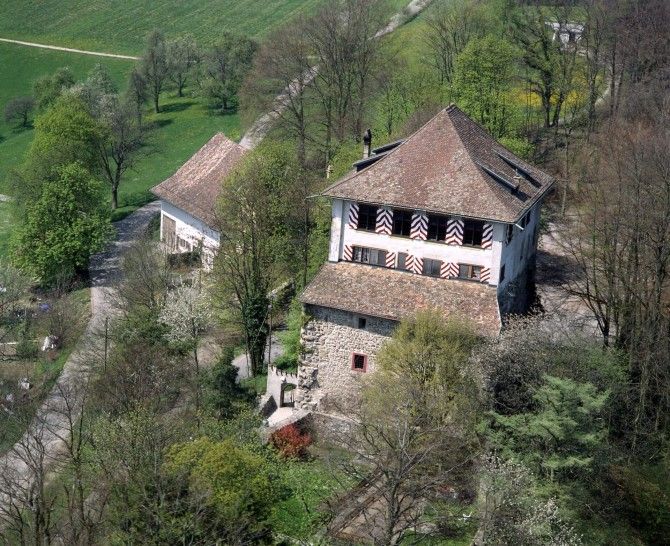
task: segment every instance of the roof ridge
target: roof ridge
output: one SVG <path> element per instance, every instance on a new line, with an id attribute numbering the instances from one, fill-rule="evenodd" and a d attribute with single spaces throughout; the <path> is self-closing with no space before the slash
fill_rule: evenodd
<path id="1" fill-rule="evenodd" d="M 452 102 L 449 106 L 441 109 L 429 120 L 408 136 L 403 139 L 398 139 L 404 141 L 384 155 L 379 161 L 383 161 L 387 159 L 404 146 L 416 135 L 423 130 L 437 118 L 442 113 L 446 113 L 449 107 L 454 106 Z M 350 175 L 344 175 L 341 179 L 322 190 L 320 193 L 323 194 L 338 187 L 338 186 L 355 178 L 360 174 L 364 173 L 377 162 L 375 162 L 359 171 L 352 172 Z"/>

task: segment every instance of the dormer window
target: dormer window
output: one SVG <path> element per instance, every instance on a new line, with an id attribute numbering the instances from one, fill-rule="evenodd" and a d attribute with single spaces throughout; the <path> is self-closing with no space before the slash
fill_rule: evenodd
<path id="1" fill-rule="evenodd" d="M 464 220 L 463 245 L 474 246 L 480 247 L 482 243 L 483 232 L 484 228 L 484 222 L 475 220 Z"/>
<path id="2" fill-rule="evenodd" d="M 440 241 L 445 241 L 448 219 L 446 216 L 434 215 L 428 215 L 428 221 L 427 240 Z"/>
<path id="3" fill-rule="evenodd" d="M 359 207 L 358 223 L 357 228 L 360 230 L 375 231 L 376 225 L 378 207 L 364 204 L 360 204 Z"/>
<path id="4" fill-rule="evenodd" d="M 392 234 L 395 235 L 409 237 L 411 232 L 412 211 L 399 209 L 393 209 L 393 221 Z"/>

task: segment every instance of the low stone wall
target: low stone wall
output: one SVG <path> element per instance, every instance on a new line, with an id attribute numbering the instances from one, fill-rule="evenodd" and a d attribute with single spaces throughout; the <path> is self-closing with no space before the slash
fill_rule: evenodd
<path id="1" fill-rule="evenodd" d="M 296 407 L 312 410 L 318 409 L 324 412 L 347 413 L 347 409 L 355 405 L 359 398 L 361 382 L 366 375 L 375 371 L 377 354 L 382 345 L 388 340 L 397 325 L 396 321 L 364 316 L 338 310 L 308 305 L 305 310 L 311 318 L 303 328 L 301 335 L 303 348 L 298 375 L 298 387 L 295 397 Z M 365 372 L 352 370 L 352 353 L 367 355 L 367 368 Z M 365 328 L 358 328 L 358 318 L 365 318 Z"/>

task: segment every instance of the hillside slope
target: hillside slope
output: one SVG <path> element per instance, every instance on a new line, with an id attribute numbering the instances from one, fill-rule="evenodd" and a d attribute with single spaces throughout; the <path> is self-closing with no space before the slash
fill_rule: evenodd
<path id="1" fill-rule="evenodd" d="M 135 55 L 142 52 L 145 34 L 155 28 L 161 28 L 168 36 L 189 32 L 205 45 L 213 43 L 222 31 L 233 31 L 259 38 L 276 26 L 300 14 L 309 13 L 320 6 L 326 4 L 327 0 L 153 0 L 149 2 L 138 2 L 134 0 L 45 0 L 38 3 L 37 8 L 34 2 L 18 2 L 14 0 L 0 0 L 0 37 L 39 42 L 57 45 Z"/>

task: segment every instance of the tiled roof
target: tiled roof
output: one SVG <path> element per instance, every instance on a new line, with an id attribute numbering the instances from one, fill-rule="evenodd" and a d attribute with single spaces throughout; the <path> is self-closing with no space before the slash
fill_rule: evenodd
<path id="1" fill-rule="evenodd" d="M 221 183 L 224 177 L 228 175 L 244 154 L 246 150 L 236 143 L 228 138 L 222 133 L 217 133 L 199 150 L 172 176 L 156 186 L 151 190 L 154 195 L 185 211 L 192 216 L 202 221 L 210 227 L 214 227 L 216 218 L 216 202 L 221 190 Z"/>
<path id="2" fill-rule="evenodd" d="M 452 105 L 441 111 L 425 125 L 378 161 L 358 172 L 352 172 L 325 190 L 322 195 L 347 200 L 510 223 L 516 223 L 535 202 L 549 190 L 553 183 L 552 177 L 517 157 L 498 142 L 456 106 Z M 511 189 L 518 179 L 518 190 Z"/>
<path id="3" fill-rule="evenodd" d="M 439 279 L 396 270 L 346 262 L 328 262 L 321 269 L 302 294 L 300 299 L 303 303 L 395 320 L 410 316 L 419 310 L 433 308 L 442 312 L 445 316 L 471 320 L 478 332 L 487 335 L 498 335 L 501 325 L 496 288 L 480 283 L 468 281 Z"/>

